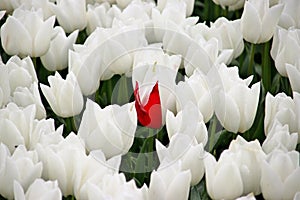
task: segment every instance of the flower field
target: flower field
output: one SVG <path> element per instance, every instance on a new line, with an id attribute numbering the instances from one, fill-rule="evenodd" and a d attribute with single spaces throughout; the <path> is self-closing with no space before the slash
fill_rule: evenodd
<path id="1" fill-rule="evenodd" d="M 289 199 L 300 200 L 300 25 L 300 0 L 0 0 L 0 199 L 33 200 L 79 200 L 112 199 L 162 200 L 235 199 L 246 200 L 263 199 L 278 200 Z"/>

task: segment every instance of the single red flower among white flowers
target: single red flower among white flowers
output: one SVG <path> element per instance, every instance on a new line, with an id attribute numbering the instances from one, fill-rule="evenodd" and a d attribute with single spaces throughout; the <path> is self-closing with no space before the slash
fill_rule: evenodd
<path id="1" fill-rule="evenodd" d="M 134 91 L 135 103 L 135 107 L 136 109 L 139 122 L 144 126 L 151 128 L 160 128 L 162 125 L 162 115 L 160 98 L 158 86 L 158 82 L 157 81 L 151 91 L 147 102 L 143 105 L 140 98 L 139 91 L 139 85 L 137 81 L 136 82 L 136 86 Z"/>

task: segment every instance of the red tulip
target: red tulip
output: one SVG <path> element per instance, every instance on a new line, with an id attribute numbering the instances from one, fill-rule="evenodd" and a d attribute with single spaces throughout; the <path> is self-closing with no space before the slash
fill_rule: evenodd
<path id="1" fill-rule="evenodd" d="M 143 105 L 140 99 L 138 82 L 136 82 L 136 86 L 134 92 L 135 101 L 135 105 L 139 122 L 144 126 L 151 128 L 160 128 L 162 124 L 162 115 L 160 99 L 159 91 L 158 87 L 158 83 L 157 81 L 150 93 L 148 100 L 145 105 Z"/>

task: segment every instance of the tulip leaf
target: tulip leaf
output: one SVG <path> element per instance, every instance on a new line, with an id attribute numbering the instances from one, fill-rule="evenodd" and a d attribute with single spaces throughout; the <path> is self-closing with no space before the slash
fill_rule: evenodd
<path id="1" fill-rule="evenodd" d="M 209 200 L 211 199 L 208 194 L 207 192 L 205 183 L 205 179 L 203 179 L 196 185 L 191 187 L 190 189 L 189 200 Z"/>

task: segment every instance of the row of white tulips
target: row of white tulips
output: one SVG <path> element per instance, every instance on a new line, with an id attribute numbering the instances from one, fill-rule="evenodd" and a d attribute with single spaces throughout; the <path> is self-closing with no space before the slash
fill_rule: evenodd
<path id="1" fill-rule="evenodd" d="M 298 56 L 300 51 L 300 18 L 296 11 L 300 9 L 300 0 L 230 0 L 213 0 L 230 11 L 244 7 L 241 19 L 230 21 L 222 16 L 209 26 L 198 22 L 198 17 L 190 17 L 194 7 L 194 0 L 158 0 L 157 4 L 153 1 L 113 0 L 109 1 L 93 0 L 2 0 L 0 4 L 1 16 L 5 21 L 1 27 L 1 43 L 5 53 L 11 56 L 7 62 L 0 65 L 0 195 L 8 199 L 59 199 L 72 195 L 79 199 L 188 199 L 190 187 L 196 185 L 205 177 L 207 192 L 212 199 L 255 199 L 255 195 L 262 194 L 265 199 L 300 199 L 300 177 L 299 154 L 295 149 L 300 140 L 300 61 Z M 139 82 L 141 101 L 146 103 L 153 85 L 158 82 L 162 112 L 162 125 L 166 125 L 170 145 L 165 146 L 157 139 L 155 144 L 160 164 L 152 173 L 150 184 L 138 189 L 133 180 L 126 181 L 124 174 L 120 172 L 121 156 L 126 154 L 134 143 L 138 117 L 133 101 L 120 106 L 112 105 L 102 108 L 91 99 L 103 81 L 111 79 L 114 75 L 124 75 L 131 78 L 133 87 Z M 265 99 L 265 112 L 264 125 L 266 138 L 262 145 L 257 140 L 248 142 L 240 136 L 231 142 L 229 148 L 223 152 L 218 160 L 204 148 L 208 143 L 209 136 L 206 124 L 215 115 L 226 131 L 242 134 L 250 129 L 256 116 L 261 90 L 260 82 L 252 84 L 253 75 L 243 80 L 240 76 L 238 67 L 226 67 L 244 51 L 244 40 L 254 44 L 267 42 L 273 37 L 271 55 L 280 74 L 289 78 L 293 92 L 292 98 L 283 93 L 274 95 L 267 93 Z M 48 117 L 40 95 L 45 97 L 54 113 L 63 118 L 81 116 L 78 132 L 69 134 L 65 139 L 62 135 L 63 125 L 56 129 L 54 120 Z M 56 72 L 48 77 L 49 85 L 40 84 L 33 61 L 39 57 L 45 69 Z M 75 44 L 80 32 L 86 31 L 88 36 L 83 44 Z M 175 82 L 181 68 L 185 70 L 184 81 Z M 67 68 L 69 72 L 65 79 L 57 71 Z"/>

